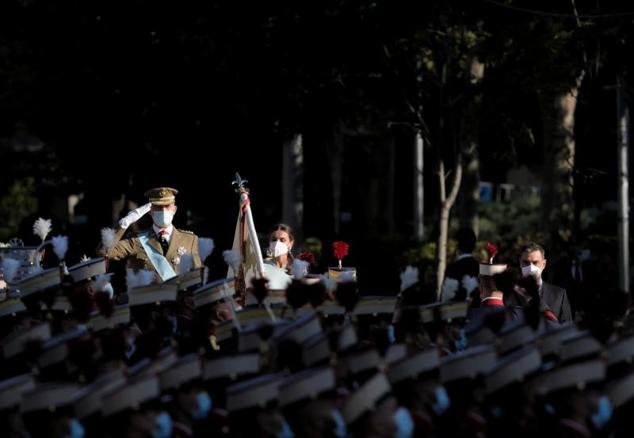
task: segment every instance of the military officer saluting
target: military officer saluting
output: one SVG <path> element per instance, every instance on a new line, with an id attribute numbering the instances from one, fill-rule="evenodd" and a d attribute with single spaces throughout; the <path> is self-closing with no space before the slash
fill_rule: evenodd
<path id="1" fill-rule="evenodd" d="M 148 191 L 144 194 L 150 199 L 148 203 L 132 211 L 125 217 L 119 221 L 119 227 L 114 238 L 117 242 L 106 254 L 110 260 L 128 260 L 128 267 L 135 269 L 144 269 L 156 272 L 161 281 L 165 281 L 178 274 L 181 257 L 188 253 L 193 259 L 193 268 L 200 268 L 202 264 L 199 253 L 198 238 L 195 234 L 189 231 L 179 230 L 172 225 L 172 221 L 177 208 L 174 200 L 178 190 L 168 187 L 159 187 Z M 130 237 L 121 240 L 127 228 L 149 212 L 152 218 L 153 224 L 151 228 L 141 231 Z"/>

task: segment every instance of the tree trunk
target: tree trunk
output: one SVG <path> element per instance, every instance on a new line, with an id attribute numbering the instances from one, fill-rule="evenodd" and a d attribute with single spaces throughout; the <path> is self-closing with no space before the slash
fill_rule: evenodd
<path id="1" fill-rule="evenodd" d="M 448 233 L 450 213 L 452 207 L 455 202 L 461 182 L 462 176 L 462 167 L 461 156 L 458 155 L 455 169 L 453 173 L 452 184 L 449 196 L 446 192 L 446 184 L 445 180 L 447 176 L 445 173 L 444 162 L 441 160 L 439 164 L 438 172 L 440 191 L 439 228 L 439 233 L 437 243 L 437 251 L 436 296 L 439 301 L 446 267 L 447 247 Z"/>
<path id="2" fill-rule="evenodd" d="M 283 148 L 282 179 L 282 221 L 291 226 L 295 232 L 295 239 L 299 242 L 303 242 L 303 174 L 304 170 L 303 163 L 303 139 L 301 134 L 295 134 L 292 139 L 284 143 Z"/>
<path id="3" fill-rule="evenodd" d="M 329 157 L 329 164 L 332 186 L 332 194 L 333 206 L 332 217 L 334 221 L 334 231 L 335 235 L 339 235 L 340 231 L 342 182 L 343 176 L 343 162 L 344 140 L 343 124 L 340 119 L 335 125 L 333 131 L 333 138 L 327 145 L 327 150 Z"/>
<path id="4" fill-rule="evenodd" d="M 480 191 L 479 187 L 480 181 L 480 166 L 477 140 L 471 140 L 465 139 L 462 148 L 464 155 L 464 168 L 462 188 L 458 205 L 460 220 L 460 226 L 463 228 L 471 228 L 478 236 L 479 228 L 478 207 L 480 199 Z"/>
<path id="5" fill-rule="evenodd" d="M 573 174 L 575 151 L 574 125 L 578 94 L 584 75 L 582 72 L 578 77 L 575 85 L 568 91 L 555 97 L 544 95 L 540 96 L 544 129 L 544 167 L 542 189 L 542 203 L 541 216 L 542 230 L 549 233 L 551 239 L 567 241 L 571 238 L 574 219 Z"/>
<path id="6" fill-rule="evenodd" d="M 395 150 L 394 139 L 391 135 L 384 143 L 382 146 L 384 148 L 386 160 L 385 167 L 386 174 L 383 185 L 384 197 L 384 204 L 382 207 L 382 221 L 385 227 L 384 231 L 390 235 L 394 234 L 395 230 L 394 212 L 395 200 Z"/>
<path id="7" fill-rule="evenodd" d="M 467 106 L 462 118 L 460 140 L 464 163 L 464 171 L 459 203 L 460 226 L 464 228 L 470 228 L 478 235 L 479 228 L 478 213 L 478 207 L 480 199 L 480 192 L 479 188 L 480 180 L 480 166 L 478 150 L 479 144 L 479 116 L 481 108 L 481 97 L 479 93 Z M 484 64 L 476 57 L 472 57 L 470 65 L 470 83 L 476 87 L 482 82 L 484 73 Z"/>
<path id="8" fill-rule="evenodd" d="M 414 145 L 414 154 L 415 158 L 414 163 L 414 223 L 415 237 L 417 242 L 422 243 L 424 238 L 424 145 L 422 136 L 419 130 L 416 133 Z"/>

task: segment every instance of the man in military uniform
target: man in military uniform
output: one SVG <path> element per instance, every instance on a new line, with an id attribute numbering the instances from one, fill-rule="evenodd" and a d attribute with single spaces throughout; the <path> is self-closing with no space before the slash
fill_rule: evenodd
<path id="1" fill-rule="evenodd" d="M 190 231 L 179 230 L 172 225 L 172 221 L 177 208 L 175 201 L 176 189 L 165 187 L 148 190 L 145 194 L 150 202 L 132 211 L 119 222 L 119 228 L 115 236 L 116 243 L 106 254 L 110 260 L 120 260 L 127 259 L 129 267 L 136 270 L 143 269 L 156 272 L 162 281 L 166 281 L 179 273 L 181 258 L 189 254 L 192 258 L 192 268 L 200 268 L 202 265 L 199 253 L 198 237 Z M 141 231 L 130 237 L 121 240 L 128 227 L 149 211 L 151 215 L 153 223 L 151 228 Z"/>

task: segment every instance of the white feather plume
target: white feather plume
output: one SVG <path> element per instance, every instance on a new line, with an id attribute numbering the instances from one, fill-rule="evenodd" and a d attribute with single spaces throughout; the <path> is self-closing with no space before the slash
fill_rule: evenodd
<path id="1" fill-rule="evenodd" d="M 138 286 L 138 278 L 137 273 L 135 273 L 134 269 L 130 268 L 126 268 L 126 277 L 127 289 L 130 290 Z"/>
<path id="2" fill-rule="evenodd" d="M 68 237 L 59 235 L 53 237 L 52 240 L 53 249 L 56 255 L 60 261 L 63 261 L 66 253 L 68 249 Z"/>
<path id="3" fill-rule="evenodd" d="M 101 231 L 101 241 L 103 248 L 107 251 L 108 251 L 114 247 L 115 243 L 115 230 L 111 228 L 102 228 Z"/>
<path id="4" fill-rule="evenodd" d="M 402 291 L 410 287 L 415 284 L 419 281 L 419 269 L 411 266 L 407 266 L 405 270 L 400 274 L 401 284 L 400 290 Z"/>
<path id="5" fill-rule="evenodd" d="M 183 274 L 190 271 L 193 267 L 193 258 L 191 254 L 183 254 L 180 258 L 179 270 L 179 274 Z"/>
<path id="6" fill-rule="evenodd" d="M 214 240 L 210 238 L 201 237 L 198 241 L 199 245 L 199 254 L 202 262 L 204 262 L 207 257 L 212 253 L 215 247 Z"/>
<path id="7" fill-rule="evenodd" d="M 133 269 L 126 269 L 127 273 L 127 286 L 128 290 L 138 287 L 146 286 L 150 284 L 154 281 L 155 275 L 153 271 L 144 270 L 140 270 L 135 273 Z"/>
<path id="8" fill-rule="evenodd" d="M 11 283 L 16 276 L 17 272 L 21 265 L 21 261 L 11 258 L 3 258 L 2 264 L 4 279 L 7 283 Z"/>
<path id="9" fill-rule="evenodd" d="M 28 270 L 28 275 L 34 275 L 39 273 L 43 271 L 43 269 L 39 264 L 35 264 L 35 265 L 29 267 Z"/>
<path id="10" fill-rule="evenodd" d="M 446 277 L 443 283 L 441 294 L 441 301 L 445 302 L 454 299 L 455 295 L 459 288 L 459 281 L 450 277 Z"/>
<path id="11" fill-rule="evenodd" d="M 224 250 L 223 253 L 223 258 L 225 262 L 233 271 L 235 276 L 239 272 L 240 264 L 241 260 L 240 255 L 237 251 L 231 250 Z"/>
<path id="12" fill-rule="evenodd" d="M 109 294 L 110 298 L 112 298 L 114 294 L 114 290 L 110 281 L 113 274 L 111 273 L 105 273 L 99 275 L 93 282 L 93 288 L 95 292 L 105 292 Z"/>
<path id="13" fill-rule="evenodd" d="M 470 294 L 471 292 L 479 287 L 479 282 L 477 278 L 470 276 L 466 275 L 462 278 L 461 282 L 461 286 L 466 290 L 467 294 Z"/>
<path id="14" fill-rule="evenodd" d="M 41 238 L 43 243 L 46 239 L 47 235 L 51 232 L 52 228 L 52 223 L 50 219 L 38 218 L 35 222 L 33 226 L 33 233 Z"/>
<path id="15" fill-rule="evenodd" d="M 138 271 L 138 279 L 139 283 L 138 286 L 146 286 L 152 284 L 155 280 L 156 276 L 154 271 L 144 270 L 143 269 Z"/>
<path id="16" fill-rule="evenodd" d="M 267 288 L 270 290 L 283 290 L 287 289 L 290 284 L 292 280 L 285 270 L 273 265 L 269 264 L 265 264 L 264 267 L 265 278 L 267 279 Z"/>
<path id="17" fill-rule="evenodd" d="M 114 274 L 110 273 L 105 273 L 98 276 L 97 276 L 95 280 L 93 282 L 93 289 L 96 291 L 103 291 L 106 284 L 110 283 L 112 275 Z"/>
<path id="18" fill-rule="evenodd" d="M 209 270 L 208 266 L 204 266 L 203 281 L 203 285 L 208 283 Z"/>
<path id="19" fill-rule="evenodd" d="M 319 276 L 320 281 L 329 292 L 333 292 L 337 289 L 337 284 L 335 280 L 330 278 L 327 275 L 321 274 Z"/>
<path id="20" fill-rule="evenodd" d="M 303 260 L 298 259 L 294 259 L 293 261 L 292 268 L 292 274 L 294 278 L 298 280 L 303 278 L 306 276 L 309 263 Z"/>

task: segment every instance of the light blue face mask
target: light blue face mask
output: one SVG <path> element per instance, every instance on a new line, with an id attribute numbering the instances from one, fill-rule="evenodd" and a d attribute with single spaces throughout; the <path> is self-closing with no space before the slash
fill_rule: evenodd
<path id="1" fill-rule="evenodd" d="M 393 416 L 393 420 L 396 427 L 395 438 L 412 438 L 414 431 L 414 423 L 410 414 L 408 410 L 403 407 L 399 407 L 395 412 Z"/>
<path id="2" fill-rule="evenodd" d="M 338 409 L 334 409 L 331 411 L 331 415 L 334 422 L 335 423 L 334 434 L 337 438 L 345 438 L 347 435 L 347 427 L 344 419 L 341 413 Z"/>
<path id="3" fill-rule="evenodd" d="M 451 403 L 448 395 L 445 388 L 442 386 L 438 386 L 435 390 L 435 397 L 436 401 L 432 406 L 432 408 L 437 415 L 441 415 L 449 408 Z"/>
<path id="4" fill-rule="evenodd" d="M 612 407 L 608 397 L 602 396 L 599 400 L 598 405 L 597 412 L 591 416 L 591 420 L 597 429 L 601 429 L 611 420 L 613 412 L 612 411 Z"/>
<path id="5" fill-rule="evenodd" d="M 294 434 L 287 421 L 284 420 L 282 426 L 282 430 L 277 434 L 277 438 L 294 438 Z"/>
<path id="6" fill-rule="evenodd" d="M 170 416 L 167 412 L 163 411 L 155 418 L 155 424 L 152 433 L 153 438 L 167 438 L 171 437 L 172 431 L 172 420 Z"/>
<path id="7" fill-rule="evenodd" d="M 85 435 L 85 430 L 83 426 L 77 419 L 74 418 L 70 420 L 70 429 L 69 434 L 64 437 L 66 438 L 83 438 Z"/>
<path id="8" fill-rule="evenodd" d="M 454 341 L 455 345 L 456 351 L 461 351 L 465 350 L 468 346 L 468 340 L 463 329 L 460 330 L 459 338 Z"/>
<path id="9" fill-rule="evenodd" d="M 160 228 L 165 228 L 171 225 L 174 216 L 174 212 L 166 210 L 161 210 L 159 211 L 155 211 L 151 213 L 152 218 L 155 224 Z"/>
<path id="10" fill-rule="evenodd" d="M 212 401 L 210 397 L 206 391 L 202 391 L 197 394 L 197 403 L 198 407 L 192 414 L 193 420 L 199 420 L 207 417 L 211 411 L 212 407 Z"/>

